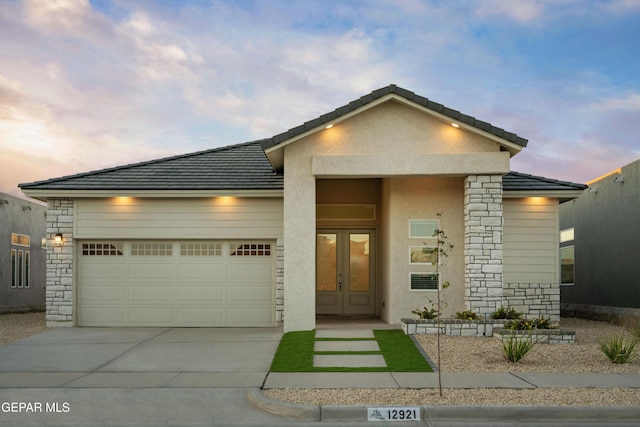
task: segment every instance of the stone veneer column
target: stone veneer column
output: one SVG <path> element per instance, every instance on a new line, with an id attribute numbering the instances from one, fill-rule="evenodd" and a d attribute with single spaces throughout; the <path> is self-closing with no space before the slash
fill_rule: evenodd
<path id="1" fill-rule="evenodd" d="M 73 262 L 74 254 L 73 231 L 73 200 L 64 198 L 49 200 L 46 214 L 47 230 L 46 287 L 46 322 L 48 327 L 67 326 L 73 326 Z M 63 234 L 63 243 L 59 246 L 54 243 L 55 234 Z"/>
<path id="2" fill-rule="evenodd" d="M 502 175 L 470 175 L 465 178 L 464 207 L 465 302 L 466 306 L 480 315 L 486 317 L 502 305 L 503 301 L 503 280 L 502 245 L 503 225 L 502 202 Z"/>
<path id="3" fill-rule="evenodd" d="M 277 239 L 276 246 L 277 246 L 276 271 L 276 323 L 281 324 L 284 319 L 284 248 L 283 239 Z"/>

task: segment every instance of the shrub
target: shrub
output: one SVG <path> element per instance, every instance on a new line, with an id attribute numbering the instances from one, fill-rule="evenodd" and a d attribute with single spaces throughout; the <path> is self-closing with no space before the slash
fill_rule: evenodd
<path id="1" fill-rule="evenodd" d="M 520 319 L 523 313 L 519 312 L 512 308 L 506 308 L 502 306 L 490 315 L 494 319 Z"/>
<path id="2" fill-rule="evenodd" d="M 553 329 L 548 319 L 541 317 L 529 320 L 523 319 L 519 319 L 508 322 L 504 325 L 505 329 L 518 330 L 546 329 Z"/>
<path id="3" fill-rule="evenodd" d="M 521 335 L 511 334 L 507 340 L 503 340 L 502 347 L 504 357 L 509 361 L 513 363 L 517 363 L 527 355 L 534 347 L 538 343 L 529 335 Z"/>
<path id="4" fill-rule="evenodd" d="M 464 310 L 466 311 L 462 311 L 456 312 L 455 318 L 457 319 L 466 320 L 477 320 L 478 318 L 478 314 L 471 310 Z"/>
<path id="5" fill-rule="evenodd" d="M 636 345 L 639 341 L 636 339 L 627 339 L 621 334 L 616 334 L 604 339 L 599 342 L 599 347 L 611 362 L 618 364 L 626 363 L 634 359 L 637 355 L 637 350 Z"/>
<path id="6" fill-rule="evenodd" d="M 636 321 L 636 322 L 632 324 L 629 328 L 632 335 L 637 338 L 640 338 L 640 321 Z"/>
<path id="7" fill-rule="evenodd" d="M 418 309 L 412 311 L 412 313 L 418 315 L 419 319 L 436 319 L 439 315 L 439 313 L 435 308 L 427 309 L 427 307 L 423 307 L 423 311 Z"/>

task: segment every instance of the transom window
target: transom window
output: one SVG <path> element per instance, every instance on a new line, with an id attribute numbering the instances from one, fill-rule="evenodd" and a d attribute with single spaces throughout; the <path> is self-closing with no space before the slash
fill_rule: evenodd
<path id="1" fill-rule="evenodd" d="M 30 236 L 15 233 L 11 233 L 11 241 L 12 245 L 27 247 L 31 246 L 30 245 Z"/>
<path id="2" fill-rule="evenodd" d="M 149 243 L 145 242 L 143 243 L 132 243 L 131 248 L 131 256 L 173 256 L 173 245 L 170 243 Z"/>
<path id="3" fill-rule="evenodd" d="M 82 243 L 82 256 L 123 256 L 123 247 L 122 243 Z"/>
<path id="4" fill-rule="evenodd" d="M 230 256 L 271 256 L 271 244 L 265 243 L 230 243 Z"/>
<path id="5" fill-rule="evenodd" d="M 181 256 L 222 256 L 222 244 L 209 242 L 210 243 L 181 243 Z"/>

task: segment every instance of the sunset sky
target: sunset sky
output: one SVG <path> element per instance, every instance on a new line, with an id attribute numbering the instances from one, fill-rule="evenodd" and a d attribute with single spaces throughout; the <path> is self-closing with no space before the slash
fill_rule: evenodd
<path id="1" fill-rule="evenodd" d="M 330 111 L 380 87 L 395 84 L 529 139 L 529 146 L 512 160 L 512 170 L 582 183 L 640 158 L 640 0 L 526 0 L 428 1 L 412 0 L 290 1 L 144 0 L 0 0 L 0 192 L 22 195 L 16 184 L 228 145 L 269 137 Z"/>

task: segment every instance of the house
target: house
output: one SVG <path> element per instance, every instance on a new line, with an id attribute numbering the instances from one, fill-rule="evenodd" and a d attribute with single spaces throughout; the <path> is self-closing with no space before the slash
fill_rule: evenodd
<path id="1" fill-rule="evenodd" d="M 60 234 L 60 240 L 48 257 L 49 269 L 47 307 L 48 324 L 90 326 L 284 326 L 285 331 L 314 329 L 317 315 L 378 316 L 393 325 L 432 298 L 440 283 L 429 257 L 435 242 L 433 230 L 444 229 L 455 249 L 440 271 L 452 285 L 444 291 L 450 313 L 469 307 L 485 317 L 501 305 L 511 305 L 527 313 L 559 320 L 558 202 L 578 197 L 585 186 L 510 171 L 510 159 L 525 147 L 528 140 L 391 84 L 270 139 L 20 185 L 25 194 L 48 202 L 48 241 Z"/>
<path id="2" fill-rule="evenodd" d="M 46 206 L 0 192 L 0 313 L 43 310 L 45 306 L 45 271 L 46 249 L 45 245 L 46 227 L 46 222 L 45 218 Z"/>
<path id="3" fill-rule="evenodd" d="M 577 198 L 560 206 L 562 276 L 561 281 L 561 309 L 568 314 L 619 322 L 640 321 L 640 264 L 637 259 L 640 248 L 640 216 L 637 211 L 640 204 L 640 159 L 587 183 L 590 187 Z"/>

